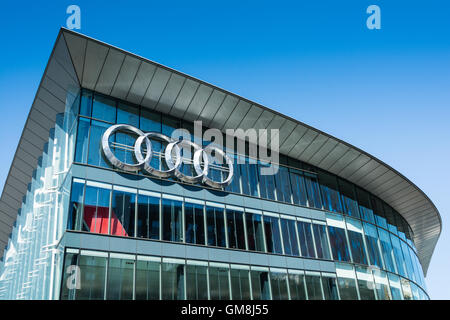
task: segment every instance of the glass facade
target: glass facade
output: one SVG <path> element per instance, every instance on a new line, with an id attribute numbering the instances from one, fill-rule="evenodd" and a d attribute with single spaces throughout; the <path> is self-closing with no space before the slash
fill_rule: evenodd
<path id="1" fill-rule="evenodd" d="M 161 179 L 146 177 L 143 172 L 129 174 L 112 167 L 105 159 L 101 150 L 101 138 L 106 129 L 115 123 L 127 123 L 146 131 L 155 131 L 170 135 L 175 129 L 192 127 L 191 123 L 132 105 L 83 89 L 80 95 L 61 118 L 61 125 L 54 135 L 66 142 L 55 166 L 54 147 L 62 148 L 52 137 L 24 202 L 18 224 L 23 232 L 52 225 L 53 234 L 45 236 L 47 243 L 66 234 L 93 235 L 109 239 L 129 239 L 149 246 L 169 244 L 182 247 L 185 253 L 189 250 L 215 250 L 216 255 L 182 256 L 168 255 L 163 251 L 159 255 L 123 252 L 111 246 L 109 251 L 61 246 L 51 268 L 60 270 L 47 294 L 48 298 L 75 299 L 153 300 L 158 299 L 255 299 L 329 300 L 368 299 L 426 299 L 424 276 L 414 246 L 412 230 L 399 214 L 380 199 L 357 186 L 337 176 L 293 159 L 281 156 L 275 175 L 262 175 L 260 169 L 268 164 L 227 149 L 232 158 L 244 160 L 234 164 L 235 173 L 231 184 L 222 190 L 179 182 L 175 178 Z M 121 161 L 134 162 L 132 147 L 136 137 L 118 131 L 110 140 L 111 149 Z M 40 196 L 42 202 L 53 201 L 63 214 L 53 221 L 47 213 L 46 220 L 37 221 L 25 213 L 34 211 L 33 204 Z M 280 258 L 323 261 L 329 268 L 318 269 L 272 266 L 267 261 Z M 0 281 L 0 298 L 40 297 L 26 288 L 14 288 L 12 274 Z M 39 188 L 48 175 L 45 171 L 56 166 L 64 173 L 48 183 L 61 192 L 41 194 Z M 164 143 L 152 140 L 154 156 L 150 165 L 165 170 Z M 224 254 L 245 254 L 243 263 L 227 262 L 218 251 Z M 75 279 L 78 285 L 73 288 L 67 284 L 74 279 L 72 270 L 82 270 Z M 98 174 L 82 176 L 80 167 Z M 181 170 L 191 175 L 191 168 L 186 164 Z M 43 206 L 39 210 L 55 211 L 55 207 Z M 24 271 L 19 275 L 23 284 L 27 276 Z M 50 273 L 52 269 L 43 268 L 41 276 Z M 215 168 L 214 175 L 221 176 L 223 172 Z M 29 250 L 19 241 L 22 252 Z M 45 255 L 33 253 L 36 260 Z"/>

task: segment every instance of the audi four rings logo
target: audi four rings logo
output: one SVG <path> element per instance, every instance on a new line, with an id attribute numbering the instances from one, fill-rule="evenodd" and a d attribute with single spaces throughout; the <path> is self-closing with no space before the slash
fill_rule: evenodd
<path id="1" fill-rule="evenodd" d="M 215 188 L 221 188 L 229 185 L 233 177 L 233 164 L 231 159 L 220 149 L 216 147 L 210 146 L 203 148 L 196 144 L 188 140 L 175 140 L 167 136 L 157 132 L 149 132 L 145 133 L 139 129 L 133 126 L 124 124 L 118 124 L 110 127 L 106 130 L 102 137 L 102 148 L 105 156 L 112 165 L 126 171 L 135 172 L 143 170 L 153 176 L 161 178 L 166 178 L 174 176 L 182 181 L 190 183 L 196 183 L 200 182 Z M 109 140 L 110 136 L 118 130 L 132 132 L 138 136 L 134 145 L 134 153 L 137 163 L 133 164 L 124 163 L 115 156 L 110 147 Z M 211 161 L 211 150 L 223 158 L 228 166 L 228 175 L 226 179 L 222 181 L 215 181 L 208 177 L 208 172 Z M 165 150 L 165 160 L 168 170 L 157 170 L 149 165 L 153 155 L 151 139 L 156 139 L 167 143 Z M 180 171 L 182 160 L 180 147 L 194 148 L 193 161 L 193 165 L 196 175 L 192 176 L 186 175 Z M 146 153 L 145 158 L 142 152 L 142 145 L 144 142 L 146 149 Z M 203 169 L 200 161 L 203 160 Z M 173 153 L 176 155 L 174 160 Z"/>

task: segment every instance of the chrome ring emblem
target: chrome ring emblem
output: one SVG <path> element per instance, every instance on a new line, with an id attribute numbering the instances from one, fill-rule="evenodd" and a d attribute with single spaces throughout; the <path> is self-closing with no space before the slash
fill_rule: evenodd
<path id="1" fill-rule="evenodd" d="M 125 124 L 119 124 L 109 127 L 102 136 L 102 147 L 104 155 L 112 165 L 125 171 L 136 172 L 142 170 L 151 175 L 160 178 L 167 178 L 173 176 L 184 182 L 193 183 L 203 183 L 215 188 L 223 188 L 231 183 L 233 176 L 233 163 L 229 156 L 219 148 L 212 146 L 208 146 L 204 148 L 188 140 L 180 140 L 176 141 L 166 135 L 156 132 L 151 132 L 145 133 L 139 129 L 133 126 Z M 137 163 L 133 164 L 126 163 L 118 159 L 114 154 L 111 149 L 109 141 L 110 136 L 120 130 L 122 132 L 130 132 L 138 136 L 133 147 L 134 155 Z M 211 154 L 213 151 L 223 159 L 228 167 L 228 173 L 226 179 L 220 181 L 216 181 L 208 177 L 208 173 L 212 163 Z M 168 170 L 159 170 L 152 167 L 150 162 L 154 154 L 151 139 L 155 139 L 167 143 L 164 154 L 164 159 Z M 196 176 L 191 176 L 187 175 L 180 170 L 183 161 L 181 147 L 191 148 L 194 150 L 193 159 L 193 166 Z M 144 143 L 146 153 L 144 158 L 142 147 Z"/>

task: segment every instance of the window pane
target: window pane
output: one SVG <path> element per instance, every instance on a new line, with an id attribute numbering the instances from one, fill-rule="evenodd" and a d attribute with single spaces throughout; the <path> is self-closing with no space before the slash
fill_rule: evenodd
<path id="1" fill-rule="evenodd" d="M 111 235 L 115 235 L 129 237 L 134 237 L 135 218 L 136 200 L 136 195 L 137 194 L 115 190 L 114 189 L 112 199 L 111 224 Z"/>
<path id="2" fill-rule="evenodd" d="M 335 212 L 342 212 L 342 209 L 340 197 L 338 190 L 337 180 L 335 176 L 324 172 L 320 171 L 318 175 L 320 184 L 321 192 L 323 200 L 324 209 Z"/>
<path id="3" fill-rule="evenodd" d="M 80 110 L 80 115 L 91 117 L 92 109 L 92 98 L 93 96 L 92 92 L 85 90 L 83 90 L 82 93 L 81 103 Z"/>
<path id="4" fill-rule="evenodd" d="M 283 202 L 291 203 L 292 202 L 291 197 L 291 186 L 289 176 L 289 172 L 287 168 L 285 167 L 272 165 L 276 171 L 277 168 L 278 170 L 275 176 L 276 188 L 277 200 Z"/>
<path id="5" fill-rule="evenodd" d="M 261 163 L 258 167 L 259 183 L 261 198 L 269 199 L 271 200 L 275 200 L 276 195 L 275 182 L 275 175 L 273 174 L 267 174 L 265 175 L 261 174 L 263 168 L 267 171 L 274 171 L 272 167 L 270 167 L 270 165 L 265 163 Z"/>
<path id="6" fill-rule="evenodd" d="M 320 274 L 315 275 L 317 274 L 308 273 L 308 271 L 305 275 L 305 280 L 307 291 L 308 296 L 308 300 L 323 300 L 322 289 Z"/>
<path id="7" fill-rule="evenodd" d="M 110 258 L 108 266 L 108 274 L 107 297 L 108 300 L 133 300 L 134 266 L 135 261 L 128 259 Z"/>
<path id="8" fill-rule="evenodd" d="M 283 241 L 285 253 L 287 255 L 299 256 L 300 255 L 295 226 L 295 220 L 287 219 L 280 219 L 281 224 L 281 228 L 283 237 Z"/>
<path id="9" fill-rule="evenodd" d="M 105 293 L 106 262 L 107 258 L 105 257 L 87 256 L 81 255 L 79 258 L 79 262 L 78 266 L 80 267 L 81 275 L 80 289 L 76 293 L 76 300 L 103 300 Z"/>
<path id="10" fill-rule="evenodd" d="M 111 125 L 105 123 L 93 120 L 91 126 L 89 138 L 89 143 L 88 164 L 96 166 L 104 167 L 109 168 L 110 166 L 106 162 L 104 158 L 101 143 L 102 136 L 107 129 Z"/>
<path id="11" fill-rule="evenodd" d="M 390 238 L 388 231 L 385 230 L 381 228 L 377 228 L 380 239 L 381 250 L 386 269 L 391 272 L 396 273 L 397 273 L 393 256 L 393 251 Z"/>
<path id="12" fill-rule="evenodd" d="M 358 218 L 360 217 L 359 214 L 358 204 L 356 200 L 355 190 L 354 189 L 354 185 L 344 180 L 340 179 L 338 179 L 339 184 L 339 188 L 342 198 L 344 213 L 345 213 L 350 216 L 352 216 Z"/>
<path id="13" fill-rule="evenodd" d="M 287 272 L 274 272 L 270 271 L 270 277 L 272 293 L 272 299 L 275 300 L 287 300 L 289 299 L 287 283 Z"/>
<path id="14" fill-rule="evenodd" d="M 90 120 L 85 118 L 80 117 L 78 123 L 77 138 L 75 150 L 75 162 L 85 164 L 87 163 L 88 155 L 88 144 L 90 124 Z"/>
<path id="15" fill-rule="evenodd" d="M 359 291 L 360 296 L 361 300 L 374 300 L 376 299 L 374 289 L 374 282 L 372 274 L 370 270 L 370 269 L 362 267 L 356 267 L 356 272 Z"/>
<path id="16" fill-rule="evenodd" d="M 345 229 L 345 225 L 342 216 L 338 215 L 327 215 L 328 232 L 330 240 L 330 244 L 332 252 L 333 258 L 334 260 L 343 261 L 350 261 L 350 255 L 348 247 Z"/>
<path id="17" fill-rule="evenodd" d="M 356 188 L 357 198 L 359 206 L 361 217 L 363 219 L 369 222 L 374 223 L 375 223 L 374 213 L 373 213 L 371 205 L 370 198 L 369 194 L 365 191 L 359 188 Z"/>
<path id="18" fill-rule="evenodd" d="M 292 191 L 293 199 L 293 203 L 299 205 L 306 206 L 307 204 L 307 198 L 305 180 L 302 173 L 301 172 L 294 169 L 290 169 L 290 179 Z"/>
<path id="19" fill-rule="evenodd" d="M 400 239 L 394 235 L 390 234 L 391 242 L 391 243 L 393 247 L 393 251 L 396 264 L 398 273 L 403 276 L 406 277 L 406 271 L 405 260 L 404 260 L 400 242 Z"/>
<path id="20" fill-rule="evenodd" d="M 245 242 L 244 213 L 236 210 L 227 209 L 226 211 L 227 223 L 228 234 L 229 248 L 246 249 Z"/>
<path id="21" fill-rule="evenodd" d="M 321 209 L 322 208 L 322 204 L 320 194 L 319 185 L 317 179 L 314 175 L 306 173 L 304 173 L 304 176 L 307 194 L 308 204 L 308 206 Z"/>
<path id="22" fill-rule="evenodd" d="M 401 278 L 401 284 L 403 295 L 404 300 L 411 300 L 413 299 L 412 294 L 411 286 L 409 281 L 403 278 Z"/>
<path id="23" fill-rule="evenodd" d="M 230 273 L 231 278 L 232 298 L 234 300 L 250 300 L 251 298 L 250 294 L 249 275 L 249 270 L 241 269 L 235 269 L 231 268 Z"/>
<path id="24" fill-rule="evenodd" d="M 373 225 L 368 223 L 364 223 L 365 238 L 366 240 L 367 248 L 369 255 L 371 265 L 374 265 L 380 268 L 383 268 L 382 260 L 381 259 L 381 255 L 379 247 L 378 240 L 377 228 Z"/>
<path id="25" fill-rule="evenodd" d="M 316 257 L 314 247 L 311 225 L 311 223 L 301 221 L 297 221 L 297 228 L 298 232 L 301 251 L 301 255 L 304 257 L 310 257 L 314 258 Z"/>
<path id="26" fill-rule="evenodd" d="M 115 101 L 107 97 L 95 94 L 94 97 L 92 117 L 96 119 L 107 121 L 111 123 L 115 123 L 116 121 L 116 105 Z"/>
<path id="27" fill-rule="evenodd" d="M 143 195 L 139 194 L 138 197 L 137 237 L 141 238 L 154 239 L 159 240 L 159 233 L 160 227 L 159 222 L 160 198 Z"/>
<path id="28" fill-rule="evenodd" d="M 263 218 L 264 221 L 265 231 L 267 250 L 268 252 L 282 254 L 282 248 L 280 232 L 279 223 L 279 219 L 275 217 L 265 215 Z"/>
<path id="29" fill-rule="evenodd" d="M 162 300 L 182 300 L 185 298 L 184 289 L 184 264 L 162 262 L 161 285 L 161 294 Z"/>
<path id="30" fill-rule="evenodd" d="M 205 235 L 204 212 L 204 207 L 203 205 L 185 202 L 185 224 L 186 228 L 185 235 L 187 243 L 200 244 L 205 245 Z"/>
<path id="31" fill-rule="evenodd" d="M 136 267 L 136 300 L 159 300 L 160 296 L 160 262 L 150 261 L 139 261 L 138 259 Z"/>
<path id="32" fill-rule="evenodd" d="M 182 202 L 180 201 L 170 199 L 166 199 L 162 198 L 162 218 L 162 240 L 177 242 L 182 242 L 182 231 L 183 233 L 182 224 Z"/>
<path id="33" fill-rule="evenodd" d="M 214 266 L 210 266 L 209 271 L 210 296 L 211 300 L 230 300 L 229 279 L 228 274 L 229 270 L 228 266 L 218 267 Z"/>
<path id="34" fill-rule="evenodd" d="M 407 244 L 403 241 L 400 241 L 402 249 L 403 255 L 405 261 L 406 269 L 408 276 L 409 279 L 414 280 L 415 280 L 415 276 L 412 267 L 411 258 L 409 252 Z"/>
<path id="35" fill-rule="evenodd" d="M 208 245 L 213 246 L 226 247 L 225 229 L 224 220 L 224 212 L 223 208 L 214 207 L 210 206 L 206 206 L 206 211 L 207 229 Z"/>
<path id="36" fill-rule="evenodd" d="M 328 236 L 326 230 L 326 226 L 321 224 L 316 224 L 314 223 L 312 224 L 313 228 L 314 238 L 316 246 L 317 256 L 318 258 L 323 259 L 331 259 L 331 255 L 329 247 Z"/>
<path id="37" fill-rule="evenodd" d="M 186 264 L 186 298 L 192 300 L 208 300 L 207 274 L 207 266 L 199 265 L 194 265 Z"/>
<path id="38" fill-rule="evenodd" d="M 236 155 L 232 154 L 228 154 L 228 156 L 232 159 L 234 172 L 233 177 L 230 184 L 229 185 L 225 187 L 225 190 L 230 192 L 241 193 L 240 182 L 240 176 L 239 165 L 238 167 L 237 161 L 238 157 Z"/>
<path id="39" fill-rule="evenodd" d="M 161 132 L 161 114 L 147 109 L 142 107 L 141 111 L 140 122 L 140 129 L 146 132 Z"/>
<path id="40" fill-rule="evenodd" d="M 357 220 L 347 218 L 346 221 L 349 240 L 351 250 L 352 254 L 353 262 L 361 264 L 368 264 L 366 256 L 365 247 L 363 237 L 363 232 L 361 222 Z"/>
<path id="41" fill-rule="evenodd" d="M 69 211 L 68 224 L 67 229 L 72 230 L 81 230 L 82 215 L 83 206 L 84 190 L 85 184 L 83 183 L 73 181 L 71 191 L 71 198 L 70 202 Z"/>
<path id="42" fill-rule="evenodd" d="M 390 286 L 392 299 L 397 300 L 401 300 L 403 299 L 400 281 L 400 277 L 396 275 L 388 273 L 389 284 Z"/>
<path id="43" fill-rule="evenodd" d="M 270 289 L 268 279 L 268 271 L 251 270 L 250 275 L 251 273 L 251 280 L 253 300 L 270 300 Z"/>
<path id="44" fill-rule="evenodd" d="M 109 207 L 111 190 L 87 185 L 85 191 L 85 197 L 83 215 L 83 220 L 82 231 L 86 231 L 95 233 L 108 234 Z"/>
<path id="45" fill-rule="evenodd" d="M 139 127 L 139 110 L 137 107 L 129 105 L 124 104 L 119 102 L 118 104 L 117 111 L 117 123 L 120 124 L 127 124 L 131 125 L 135 127 Z"/>
<path id="46" fill-rule="evenodd" d="M 256 214 L 248 212 L 245 213 L 246 219 L 247 236 L 248 248 L 249 250 L 260 251 L 265 252 L 264 237 L 263 232 L 262 217 L 260 214 Z"/>
<path id="47" fill-rule="evenodd" d="M 392 297 L 390 293 L 389 284 L 386 272 L 379 270 L 374 269 L 373 271 L 375 283 L 375 287 L 377 295 L 378 300 L 390 300 L 393 298 Z"/>
<path id="48" fill-rule="evenodd" d="M 336 264 L 336 271 L 337 275 L 339 292 L 341 300 L 358 300 L 358 295 L 356 285 L 355 277 L 355 273 L 351 265 L 343 264 Z"/>
<path id="49" fill-rule="evenodd" d="M 324 295 L 325 300 L 339 300 L 336 277 L 334 276 L 322 275 L 322 280 Z"/>
<path id="50" fill-rule="evenodd" d="M 79 254 L 67 253 L 65 255 L 65 260 L 63 270 L 63 277 L 61 287 L 61 295 L 60 300 L 74 300 L 77 292 L 76 286 L 77 276 L 78 278 L 82 275 L 77 274 L 75 278 L 73 277 L 76 273 L 76 269 L 73 269 L 70 273 L 70 266 L 78 266 L 78 260 Z M 71 285 L 74 285 L 72 289 L 69 289 L 68 280 Z M 73 280 L 71 281 L 69 280 L 69 276 Z"/>
<path id="51" fill-rule="evenodd" d="M 306 292 L 305 285 L 304 274 L 290 273 L 289 274 L 289 287 L 291 300 L 306 300 Z"/>

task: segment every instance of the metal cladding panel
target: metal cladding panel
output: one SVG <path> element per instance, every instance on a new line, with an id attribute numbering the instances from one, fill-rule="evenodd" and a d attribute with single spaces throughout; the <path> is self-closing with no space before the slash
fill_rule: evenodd
<path id="1" fill-rule="evenodd" d="M 81 84 L 84 65 L 85 53 L 86 53 L 87 39 L 74 34 L 68 32 L 64 32 L 63 35 L 66 44 L 73 64 L 73 68 L 77 74 L 78 82 Z"/>
<path id="2" fill-rule="evenodd" d="M 83 69 L 82 86 L 89 89 L 94 90 L 100 73 L 104 64 L 109 48 L 97 43 L 92 41 L 88 41 L 87 45 L 86 50 L 85 64 Z"/>
<path id="3" fill-rule="evenodd" d="M 142 102 L 142 105 L 150 109 L 154 109 L 159 101 L 160 98 L 172 74 L 166 70 L 162 68 L 158 68 L 155 72 Z M 136 69 L 137 71 L 137 66 Z M 131 81 L 130 84 L 131 86 Z"/>
<path id="4" fill-rule="evenodd" d="M 183 118 L 189 121 L 194 121 L 198 118 L 208 101 L 212 94 L 213 90 L 211 87 L 201 84 L 197 90 L 184 114 Z"/>
<path id="5" fill-rule="evenodd" d="M 328 169 L 335 164 L 338 160 L 346 154 L 349 149 L 350 148 L 342 143 L 338 143 L 333 149 L 320 163 L 320 167 L 326 170 L 330 170 Z"/>
<path id="6" fill-rule="evenodd" d="M 95 87 L 95 91 L 106 94 L 106 95 L 110 95 L 116 79 L 119 73 L 121 65 L 125 58 L 125 54 L 124 54 L 119 51 L 115 49 L 110 49 L 107 54 L 106 59 L 102 68 Z"/>
<path id="7" fill-rule="evenodd" d="M 176 99 L 174 104 L 168 113 L 171 115 L 180 118 L 184 115 L 188 107 L 201 84 L 190 79 L 187 79 L 181 89 Z"/>
<path id="8" fill-rule="evenodd" d="M 292 133 L 297 125 L 296 123 L 288 119 L 285 119 L 285 121 L 280 129 L 279 136 L 279 143 L 280 147 L 283 141 L 284 142 Z"/>
<path id="9" fill-rule="evenodd" d="M 243 100 L 240 100 L 237 105 L 231 113 L 229 117 L 223 126 L 224 129 L 237 129 L 242 120 L 251 108 L 251 104 Z"/>
<path id="10" fill-rule="evenodd" d="M 369 157 L 365 155 L 360 153 L 357 158 L 356 158 L 352 161 L 345 167 L 339 172 L 339 175 L 345 178 L 351 177 L 354 173 L 365 165 L 370 161 Z"/>
<path id="11" fill-rule="evenodd" d="M 310 160 L 323 145 L 328 141 L 328 137 L 322 134 L 317 134 L 314 138 L 304 150 L 300 156 L 305 162 L 309 162 Z"/>
<path id="12" fill-rule="evenodd" d="M 236 107 L 239 103 L 239 99 L 233 96 L 229 95 L 227 95 L 217 111 L 212 118 L 208 124 L 207 122 L 207 126 L 211 128 L 222 128 L 225 122 Z"/>
<path id="13" fill-rule="evenodd" d="M 286 123 L 287 121 L 288 120 L 278 115 L 274 115 L 273 119 L 271 121 L 267 127 L 267 132 L 268 138 L 267 142 L 269 148 L 273 148 L 272 142 L 272 140 L 274 144 L 277 143 L 279 148 L 279 145 L 280 141 L 279 136 L 285 122 Z M 272 130 L 274 130 L 273 132 L 272 134 Z"/>
<path id="14" fill-rule="evenodd" d="M 129 92 L 134 79 L 138 70 L 140 64 L 140 60 L 136 58 L 126 55 L 120 67 L 120 70 L 115 80 L 113 88 L 110 95 L 120 99 L 125 100 Z"/>
<path id="15" fill-rule="evenodd" d="M 66 91 L 70 92 L 74 88 L 66 88 L 71 84 L 77 86 L 79 81 L 85 87 L 107 93 L 111 88 L 111 95 L 118 98 L 188 120 L 202 120 L 205 127 L 221 128 L 224 132 L 227 128 L 241 128 L 245 130 L 253 128 L 267 129 L 280 127 L 280 153 L 293 156 L 319 168 L 330 171 L 378 195 L 402 215 L 412 227 L 421 262 L 425 273 L 441 230 L 441 220 L 438 210 L 423 192 L 409 180 L 386 164 L 361 150 L 321 131 L 222 89 L 169 68 L 88 37 L 62 28 L 32 107 L 39 111 L 30 113 L 30 120 L 25 127 L 21 140 L 28 142 L 26 149 L 33 149 L 32 153 L 36 154 L 47 141 L 48 136 L 42 136 L 50 124 L 55 121 L 56 113 L 63 112 L 66 100 L 62 93 Z M 13 167 L 20 169 L 18 180 L 22 181 L 31 176 L 37 160 L 19 147 L 13 161 Z M 0 211 L 2 206 L 13 215 L 17 214 L 18 203 L 5 204 L 5 199 L 11 198 L 7 191 L 18 182 L 12 179 L 8 188 L 8 178 L 0 202 Z M 0 236 L 8 237 L 0 231 Z"/>
<path id="16" fill-rule="evenodd" d="M 155 110 L 160 111 L 166 113 L 171 109 L 183 85 L 186 80 L 186 78 L 176 74 L 172 74 L 155 108 Z"/>
<path id="17" fill-rule="evenodd" d="M 289 136 L 284 141 L 280 142 L 280 153 L 288 155 L 289 153 L 295 146 L 296 145 L 307 130 L 307 128 L 301 124 L 297 124 L 295 128 Z"/>
<path id="18" fill-rule="evenodd" d="M 297 159 L 303 160 L 305 159 L 303 156 L 304 152 L 310 145 L 319 134 L 319 133 L 313 130 L 309 129 L 308 129 L 297 144 L 291 151 L 289 154 L 290 155 Z"/>
<path id="19" fill-rule="evenodd" d="M 142 61 L 139 65 L 138 70 L 134 79 L 131 86 L 126 99 L 132 103 L 140 105 L 156 70 L 156 66 Z"/>
<path id="20" fill-rule="evenodd" d="M 320 148 L 308 161 L 308 163 L 321 163 L 330 152 L 335 149 L 335 148 L 339 142 L 336 141 L 330 138 L 328 138 L 328 139 Z"/>

